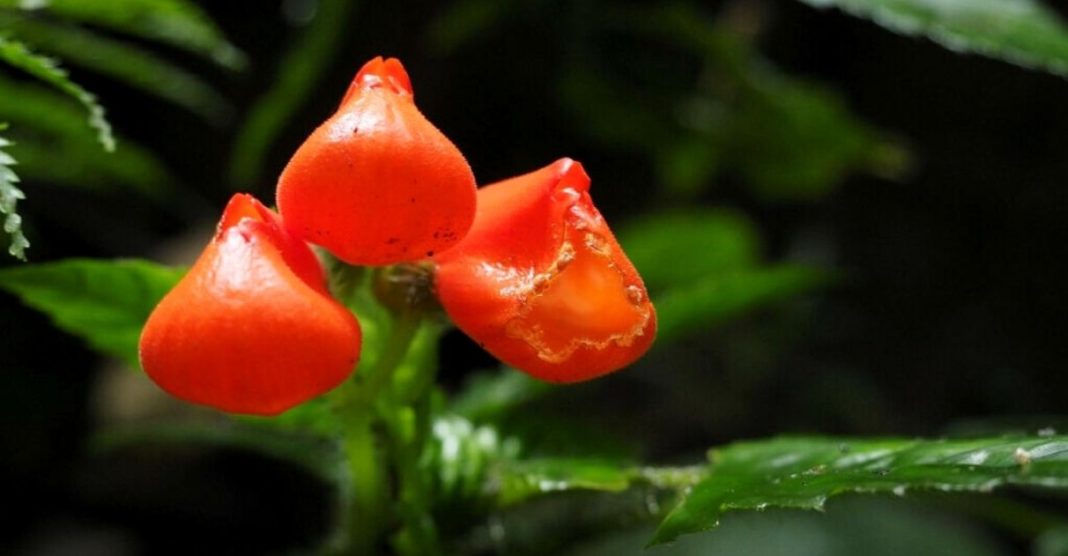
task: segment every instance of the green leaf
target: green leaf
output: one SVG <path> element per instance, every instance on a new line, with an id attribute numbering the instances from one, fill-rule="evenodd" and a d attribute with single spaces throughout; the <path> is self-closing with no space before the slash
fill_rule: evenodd
<path id="1" fill-rule="evenodd" d="M 112 189 L 118 186 L 128 186 L 150 195 L 163 196 L 172 192 L 175 181 L 159 160 L 148 150 L 125 139 L 109 156 L 101 156 L 99 149 L 93 142 L 93 132 L 84 125 L 82 113 L 62 96 L 34 84 L 26 84 L 0 78 L 0 117 L 17 125 L 10 131 L 17 144 L 12 147 L 12 153 L 19 161 L 20 174 L 25 178 L 89 189 Z"/>
<path id="2" fill-rule="evenodd" d="M 618 237 L 628 256 L 639 271 L 648 288 L 652 290 L 664 289 L 693 284 L 709 277 L 738 269 L 757 266 L 760 256 L 761 244 L 758 232 L 753 224 L 741 214 L 728 209 L 705 209 L 659 213 L 630 222 L 619 231 Z M 685 261 L 685 264 L 671 264 L 676 261 Z"/>
<path id="3" fill-rule="evenodd" d="M 0 288 L 16 295 L 26 304 L 50 316 L 57 327 L 87 341 L 90 346 L 104 354 L 120 358 L 134 368 L 138 368 L 138 342 L 142 326 L 153 308 L 181 277 L 184 270 L 141 260 L 116 260 L 69 259 L 61 261 L 0 269 Z"/>
<path id="4" fill-rule="evenodd" d="M 60 57 L 71 64 L 81 66 L 178 105 L 211 121 L 223 118 L 232 110 L 226 100 L 198 77 L 147 51 L 76 26 L 38 18 L 23 17 L 0 11 L 0 28 L 6 28 L 17 37 Z"/>
<path id="5" fill-rule="evenodd" d="M 160 423 L 112 428 L 96 434 L 92 440 L 92 449 L 98 452 L 108 452 L 130 446 L 161 445 L 197 445 L 216 447 L 245 449 L 299 465 L 327 481 L 336 482 L 340 461 L 340 454 L 335 443 L 295 434 L 286 434 L 276 430 L 235 421 L 211 423 Z"/>
<path id="6" fill-rule="evenodd" d="M 554 387 L 549 383 L 537 380 L 522 372 L 508 368 L 504 368 L 499 371 L 475 374 L 466 382 L 464 388 L 451 403 L 450 411 L 475 422 L 493 421 L 517 407 L 534 400 L 551 391 Z"/>
<path id="7" fill-rule="evenodd" d="M 812 267 L 788 264 L 739 270 L 696 282 L 691 286 L 674 288 L 653 298 L 657 312 L 658 326 L 657 339 L 659 345 L 678 339 L 694 331 L 701 330 L 762 307 L 768 306 L 825 285 L 831 280 L 826 271 Z"/>
<path id="8" fill-rule="evenodd" d="M 975 53 L 1007 61 L 1024 67 L 1041 69 L 1063 76 L 1068 76 L 1068 30 L 1053 10 L 1034 0 L 800 0 L 805 3 L 818 8 L 835 7 L 854 16 L 869 19 L 888 29 L 909 36 L 925 36 L 953 51 Z"/>
<path id="9" fill-rule="evenodd" d="M 262 174 L 264 161 L 273 142 L 313 90 L 337 52 L 340 43 L 350 29 L 354 0 L 320 0 L 315 18 L 294 47 L 285 53 L 278 65 L 279 72 L 271 89 L 255 103 L 237 137 L 233 152 L 230 170 L 231 182 L 237 187 L 243 188 L 257 181 Z"/>
<path id="10" fill-rule="evenodd" d="M 5 152 L 4 148 L 12 144 L 0 135 L 0 216 L 4 216 L 3 229 L 9 237 L 9 244 L 8 251 L 10 255 L 25 261 L 25 250 L 30 246 L 22 231 L 22 219 L 16 210 L 18 201 L 25 198 L 24 193 L 15 185 L 20 180 L 11 167 L 16 164 L 15 159 Z M 0 131 L 6 130 L 6 124 L 2 124 Z"/>
<path id="11" fill-rule="evenodd" d="M 628 467 L 612 462 L 576 459 L 540 459 L 542 460 L 519 461 L 501 467 L 498 473 L 499 489 L 497 493 L 499 506 L 509 506 L 528 499 L 533 496 L 575 490 L 589 490 L 611 492 L 622 492 L 630 487 L 633 475 Z"/>
<path id="12" fill-rule="evenodd" d="M 41 11 L 63 18 L 94 25 L 138 37 L 157 41 L 184 49 L 206 57 L 223 66 L 233 69 L 240 69 L 247 63 L 244 54 L 229 42 L 207 14 L 189 0 L 119 0 L 97 1 L 73 0 L 45 0 L 30 2 L 23 0 L 0 0 L 0 8 Z"/>
<path id="13" fill-rule="evenodd" d="M 736 509 L 758 510 L 770 507 L 821 509 L 828 498 L 845 493 L 891 493 L 902 495 L 912 490 L 962 491 L 986 493 L 1003 485 L 1021 485 L 1050 488 L 1068 488 L 1068 437 L 1012 437 L 960 440 L 862 439 L 842 438 L 788 438 L 736 443 L 710 452 L 710 465 L 707 477 L 694 486 L 662 522 L 653 540 L 653 544 L 669 542 L 684 534 L 715 528 L 724 512 Z"/>
<path id="14" fill-rule="evenodd" d="M 67 72 L 59 67 L 55 61 L 47 57 L 33 53 L 22 43 L 0 36 L 0 59 L 48 83 L 81 103 L 89 114 L 89 124 L 97 133 L 97 138 L 106 151 L 115 151 L 115 142 L 110 125 L 105 117 L 103 107 L 97 102 L 96 97 L 69 79 Z"/>

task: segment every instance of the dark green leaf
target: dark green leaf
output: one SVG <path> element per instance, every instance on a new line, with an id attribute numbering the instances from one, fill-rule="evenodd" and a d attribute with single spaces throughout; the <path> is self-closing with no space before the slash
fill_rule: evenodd
<path id="1" fill-rule="evenodd" d="M 759 262 L 761 246 L 758 232 L 750 221 L 739 213 L 724 209 L 707 209 L 682 212 L 659 213 L 631 222 L 619 231 L 618 237 L 628 256 L 635 265 L 649 289 L 656 290 L 689 285 L 726 272 L 754 266 Z"/>
<path id="2" fill-rule="evenodd" d="M 1055 12 L 1036 0 L 800 0 L 818 8 L 835 7 L 855 16 L 869 19 L 893 31 L 910 36 L 925 36 L 954 51 L 975 53 L 1004 60 L 1020 66 L 1042 69 L 1063 76 L 1068 74 L 1068 30 Z"/>
<path id="3" fill-rule="evenodd" d="M 225 117 L 230 110 L 226 100 L 198 77 L 147 51 L 76 26 L 0 12 L 0 28 L 9 29 L 15 36 L 67 61 L 109 77 L 183 107 L 212 121 Z"/>
<path id="4" fill-rule="evenodd" d="M 509 368 L 504 368 L 499 371 L 476 374 L 469 379 L 461 392 L 452 402 L 450 411 L 476 422 L 491 421 L 515 408 L 540 397 L 554 388 L 551 384 L 531 378 L 528 374 Z"/>
<path id="5" fill-rule="evenodd" d="M 15 185 L 20 180 L 11 167 L 16 164 L 16 160 L 3 150 L 12 144 L 0 135 L 0 214 L 3 218 L 3 230 L 9 237 L 8 253 L 15 257 L 25 261 L 25 250 L 30 246 L 23 233 L 21 216 L 16 211 L 18 201 L 25 198 L 24 193 Z M 0 126 L 0 131 L 6 130 L 6 124 Z"/>
<path id="6" fill-rule="evenodd" d="M 231 181 L 235 186 L 243 188 L 257 181 L 264 169 L 263 164 L 274 139 L 313 90 L 335 54 L 342 39 L 351 28 L 351 15 L 355 0 L 321 0 L 314 20 L 304 32 L 301 40 L 283 56 L 278 65 L 279 74 L 268 92 L 258 100 L 251 109 L 235 143 L 230 170 Z"/>
<path id="7" fill-rule="evenodd" d="M 652 543 L 669 542 L 681 535 L 714 528 L 725 511 L 737 509 L 763 509 L 769 507 L 819 509 L 829 497 L 845 493 L 891 493 L 902 495 L 912 490 L 963 491 L 986 493 L 1002 485 L 1022 485 L 1051 488 L 1068 488 L 1068 437 L 1006 437 L 964 440 L 855 439 L 845 438 L 789 438 L 737 443 L 711 452 L 708 476 L 691 489 L 660 525 Z"/>
<path id="8" fill-rule="evenodd" d="M 829 280 L 828 272 L 812 267 L 785 264 L 776 266 L 740 270 L 702 280 L 687 287 L 679 287 L 665 292 L 653 299 L 657 311 L 658 325 L 657 340 L 662 344 L 682 337 L 691 332 L 704 329 L 756 309 L 767 306 L 827 284 Z"/>
<path id="9" fill-rule="evenodd" d="M 17 125 L 10 130 L 15 143 L 10 152 L 19 159 L 19 172 L 24 178 L 88 189 L 112 189 L 118 186 L 132 187 L 148 195 L 163 196 L 172 192 L 174 180 L 155 156 L 146 149 L 126 139 L 109 156 L 101 156 L 99 149 L 93 142 L 93 132 L 84 125 L 82 113 L 58 94 L 38 86 L 0 79 L 0 117 Z M 64 164 L 56 164 L 57 159 L 63 160 Z"/>
<path id="10" fill-rule="evenodd" d="M 59 67 L 55 61 L 49 58 L 32 52 L 22 43 L 0 36 L 0 59 L 15 67 L 19 68 L 47 83 L 78 101 L 89 112 L 89 125 L 96 130 L 98 142 L 109 152 L 115 150 L 115 142 L 109 122 L 105 118 L 103 107 L 98 103 L 96 97 L 69 79 L 67 72 Z"/>
<path id="11" fill-rule="evenodd" d="M 193 2 L 186 0 L 119 0 L 97 1 L 73 0 L 49 0 L 45 2 L 27 2 L 23 0 L 0 0 L 0 8 L 38 10 L 61 17 L 172 45 L 205 56 L 219 64 L 234 69 L 243 67 L 246 62 L 244 54 L 230 43 L 210 18 Z"/>
<path id="12" fill-rule="evenodd" d="M 133 367 L 138 368 L 138 342 L 142 326 L 153 308 L 179 279 L 185 271 L 142 260 L 121 260 L 111 261 L 84 259 L 69 259 L 58 262 L 11 267 L 0 270 L 0 288 L 15 294 L 28 305 L 50 316 L 58 328 L 85 339 L 93 348 L 105 354 L 120 358 Z"/>

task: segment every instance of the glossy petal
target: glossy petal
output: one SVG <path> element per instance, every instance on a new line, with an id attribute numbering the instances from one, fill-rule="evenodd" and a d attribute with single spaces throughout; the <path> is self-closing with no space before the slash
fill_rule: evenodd
<path id="1" fill-rule="evenodd" d="M 563 158 L 546 168 L 479 189 L 477 214 L 470 232 L 460 244 L 436 257 L 435 287 L 441 302 L 455 324 L 500 360 L 539 378 L 555 382 L 572 382 L 590 379 L 623 367 L 642 356 L 655 337 L 656 315 L 641 279 L 588 196 L 589 179 L 579 162 Z"/>
<path id="2" fill-rule="evenodd" d="M 359 326 L 353 315 L 329 296 L 321 265 L 306 244 L 283 230 L 277 216 L 249 195 L 238 194 L 229 202 L 213 239 L 186 275 L 153 311 L 141 335 L 140 356 L 143 369 L 160 387 L 178 398 L 230 412 L 267 415 L 277 414 L 335 387 L 351 373 L 358 359 L 361 337 Z"/>
<path id="3" fill-rule="evenodd" d="M 303 239 L 322 246 L 339 258 L 354 265 L 380 265 L 422 260 L 455 244 L 465 235 L 474 217 L 476 189 L 473 173 L 459 150 L 419 112 L 414 103 L 410 79 L 398 60 L 377 58 L 367 63 L 355 77 L 337 112 L 311 134 L 290 160 L 278 182 L 277 201 L 287 227 Z"/>

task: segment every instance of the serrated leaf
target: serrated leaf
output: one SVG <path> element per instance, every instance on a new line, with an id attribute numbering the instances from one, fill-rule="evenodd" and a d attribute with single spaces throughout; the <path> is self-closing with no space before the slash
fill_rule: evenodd
<path id="1" fill-rule="evenodd" d="M 695 330 L 704 330 L 709 327 L 759 308 L 764 307 L 825 285 L 831 280 L 827 271 L 803 265 L 782 264 L 774 266 L 737 270 L 696 282 L 688 286 L 674 288 L 653 298 L 658 320 L 657 342 L 661 344 L 678 339 Z"/>
<path id="2" fill-rule="evenodd" d="M 806 4 L 819 8 L 835 7 L 849 14 L 871 20 L 888 29 L 908 36 L 925 36 L 953 51 L 975 53 L 1004 60 L 1024 67 L 1041 69 L 1063 76 L 1068 76 L 1068 30 L 1053 10 L 1034 0 L 800 0 Z"/>
<path id="3" fill-rule="evenodd" d="M 714 528 L 725 511 L 741 509 L 758 510 L 770 507 L 820 509 L 828 498 L 845 493 L 891 493 L 903 495 L 912 490 L 964 491 L 985 493 L 1003 485 L 1020 485 L 1051 488 L 1068 488 L 1068 436 L 1052 437 L 1012 437 L 958 440 L 866 439 L 840 438 L 786 438 L 736 443 L 711 452 L 708 476 L 694 486 L 662 522 L 653 540 L 653 544 L 669 542 L 681 535 Z"/>
<path id="4" fill-rule="evenodd" d="M 11 151 L 19 160 L 19 172 L 25 178 L 89 189 L 112 189 L 118 186 L 129 186 L 150 195 L 167 195 L 176 181 L 153 153 L 131 141 L 125 140 L 109 156 L 101 156 L 99 149 L 93 142 L 93 132 L 85 126 L 81 111 L 57 93 L 34 84 L 20 83 L 0 78 L 0 117 L 15 124 L 10 133 L 18 141 Z M 55 160 L 63 160 L 64 164 L 57 164 Z"/>
<path id="5" fill-rule="evenodd" d="M 184 270 L 141 260 L 120 260 L 66 259 L 58 262 L 28 265 L 0 269 L 0 288 L 17 296 L 26 304 L 48 315 L 58 328 L 84 339 L 90 346 L 104 354 L 120 358 L 134 368 L 138 368 L 138 342 L 142 326 L 153 308 L 183 275 Z"/>
<path id="6" fill-rule="evenodd" d="M 23 233 L 21 216 L 17 212 L 17 202 L 25 198 L 24 193 L 15 185 L 20 179 L 11 167 L 16 163 L 15 159 L 3 150 L 12 144 L 2 136 L 0 136 L 0 214 L 3 218 L 3 230 L 8 235 L 9 241 L 8 253 L 21 260 L 26 261 L 25 251 L 30 245 Z M 6 124 L 0 127 L 0 131 L 6 130 Z"/>
<path id="7" fill-rule="evenodd" d="M 210 120 L 223 119 L 232 109 L 221 95 L 195 75 L 147 51 L 76 26 L 39 18 L 23 17 L 0 11 L 0 28 L 6 28 L 17 37 L 61 58 L 68 63 L 86 68 L 173 103 Z"/>
<path id="8" fill-rule="evenodd" d="M 278 65 L 279 71 L 274 84 L 252 107 L 234 145 L 230 174 L 232 185 L 243 188 L 257 181 L 262 174 L 264 161 L 274 140 L 314 88 L 332 60 L 342 39 L 350 28 L 350 15 L 353 10 L 354 0 L 320 0 L 314 20 L 303 33 L 300 41 L 284 54 Z"/>
<path id="9" fill-rule="evenodd" d="M 245 55 L 229 42 L 207 14 L 194 3 L 187 0 L 111 0 L 105 1 L 65 0 L 43 0 L 32 2 L 21 0 L 0 0 L 0 8 L 42 11 L 64 18 L 175 46 L 204 56 L 223 66 L 233 69 L 241 69 L 246 63 Z"/>
<path id="10" fill-rule="evenodd" d="M 52 59 L 32 52 L 23 44 L 0 35 L 0 59 L 15 67 L 19 68 L 47 83 L 78 101 L 89 113 L 89 126 L 96 130 L 97 138 L 106 151 L 114 151 L 115 143 L 110 124 L 106 119 L 104 109 L 97 101 L 96 97 L 68 78 L 67 72 L 61 68 Z"/>

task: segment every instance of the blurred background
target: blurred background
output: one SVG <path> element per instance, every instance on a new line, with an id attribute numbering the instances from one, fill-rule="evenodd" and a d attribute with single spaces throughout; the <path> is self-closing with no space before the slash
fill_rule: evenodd
<path id="1" fill-rule="evenodd" d="M 27 199 L 19 204 L 35 263 L 74 257 L 139 257 L 186 265 L 206 241 L 219 212 L 234 190 L 272 200 L 275 178 L 304 137 L 332 112 L 358 67 L 375 55 L 399 56 L 411 75 L 422 113 L 458 144 L 482 185 L 541 167 L 564 155 L 582 161 L 593 180 L 592 195 L 646 279 L 662 317 L 661 335 L 652 353 L 632 368 L 596 382 L 542 392 L 498 420 L 503 433 L 518 435 L 532 453 L 610 454 L 662 463 L 694 463 L 714 444 L 786 433 L 933 436 L 1062 427 L 1068 346 L 1068 296 L 1063 251 L 1068 175 L 1068 84 L 1060 77 L 946 49 L 927 40 L 903 37 L 861 19 L 787 0 L 638 2 L 537 0 L 370 2 L 356 0 L 200 1 L 210 33 L 171 41 L 180 28 L 132 36 L 121 28 L 0 4 L 0 30 L 56 57 L 106 108 L 119 142 L 115 154 L 103 153 L 77 104 L 7 66 L 0 68 L 0 113 Z M 139 374 L 121 371 L 143 387 L 115 378 L 107 362 L 12 296 L 2 294 L 0 393 L 0 492 L 6 494 L 0 552 L 23 554 L 126 554 L 188 552 L 212 537 L 218 553 L 288 552 L 308 547 L 323 534 L 331 511 L 327 486 L 287 463 L 237 448 L 171 445 L 103 452 L 91 449 L 93 436 L 108 422 L 172 412 Z M 1011 495 L 976 504 L 949 496 L 927 501 L 854 498 L 832 503 L 826 515 L 775 512 L 729 517 L 720 531 L 650 552 L 697 554 L 1060 554 L 1053 540 L 1033 541 L 1037 523 L 1062 516 L 1063 500 Z M 639 553 L 649 534 L 592 524 L 555 540 L 535 527 L 555 528 L 552 507 L 501 519 L 543 543 L 527 553 L 624 554 Z M 461 333 L 449 333 L 441 346 L 441 382 L 454 393 L 497 364 Z"/>

